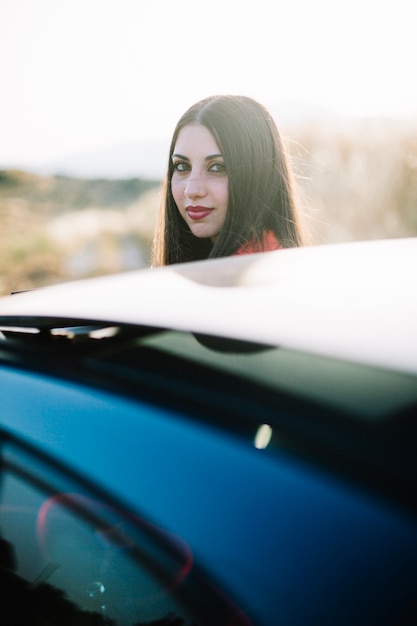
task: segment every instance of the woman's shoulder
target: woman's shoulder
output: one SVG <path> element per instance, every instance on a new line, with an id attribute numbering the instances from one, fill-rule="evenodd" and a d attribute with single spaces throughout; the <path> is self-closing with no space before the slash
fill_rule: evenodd
<path id="1" fill-rule="evenodd" d="M 265 230 L 262 235 L 262 240 L 258 237 L 254 237 L 250 240 L 244 244 L 235 252 L 233 256 L 237 255 L 241 255 L 250 254 L 266 251 L 270 251 L 282 248 L 282 247 L 277 237 L 274 232 L 270 230 Z"/>
<path id="2" fill-rule="evenodd" d="M 269 230 L 268 230 L 264 232 L 263 237 L 263 250 L 266 251 L 270 251 L 282 248 L 282 247 L 277 237 L 273 231 Z"/>

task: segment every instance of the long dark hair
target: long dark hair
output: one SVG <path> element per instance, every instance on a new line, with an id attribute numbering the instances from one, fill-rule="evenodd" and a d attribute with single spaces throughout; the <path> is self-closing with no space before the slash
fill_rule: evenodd
<path id="1" fill-rule="evenodd" d="M 155 235 L 153 254 L 153 265 L 161 265 L 210 258 L 229 256 L 245 243 L 252 240 L 262 241 L 262 235 L 267 230 L 274 233 L 283 248 L 302 245 L 304 241 L 295 198 L 295 185 L 289 159 L 276 124 L 267 109 L 262 105 L 249 97 L 229 95 L 212 96 L 198 102 L 189 108 L 179 120 L 174 132 L 170 146 L 168 167 L 163 186 L 161 204 Z M 171 180 L 173 173 L 172 155 L 179 133 L 183 127 L 192 124 L 200 124 L 205 126 L 213 136 L 223 156 L 229 183 L 228 208 L 224 224 L 215 244 L 209 239 L 198 238 L 193 235 L 177 209 L 171 190 Z"/>

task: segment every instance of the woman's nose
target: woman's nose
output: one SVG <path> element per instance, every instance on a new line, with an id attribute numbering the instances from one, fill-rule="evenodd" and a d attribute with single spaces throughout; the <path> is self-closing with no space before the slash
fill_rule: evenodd
<path id="1" fill-rule="evenodd" d="M 206 193 L 206 187 L 204 177 L 200 175 L 190 175 L 187 181 L 184 190 L 184 195 L 190 198 L 197 197 L 203 197 Z"/>

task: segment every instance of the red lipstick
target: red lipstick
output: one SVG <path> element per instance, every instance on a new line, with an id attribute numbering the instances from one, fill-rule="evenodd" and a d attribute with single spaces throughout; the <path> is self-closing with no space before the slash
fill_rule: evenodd
<path id="1" fill-rule="evenodd" d="M 189 217 L 193 220 L 200 220 L 206 217 L 211 213 L 212 209 L 210 208 L 205 207 L 201 206 L 188 206 L 187 208 L 186 206 L 186 211 Z"/>

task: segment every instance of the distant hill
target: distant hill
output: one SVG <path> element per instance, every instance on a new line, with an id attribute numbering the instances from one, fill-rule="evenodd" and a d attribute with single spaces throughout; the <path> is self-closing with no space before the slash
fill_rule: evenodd
<path id="1" fill-rule="evenodd" d="M 119 179 L 136 178 L 161 180 L 164 175 L 168 157 L 168 145 L 162 141 L 145 141 L 147 142 L 124 143 L 111 146 L 104 149 L 91 151 L 70 155 L 63 159 L 45 164 L 42 168 L 38 168 L 37 172 L 49 174 L 61 174 L 72 177 L 83 178 L 104 178 Z"/>
<path id="2" fill-rule="evenodd" d="M 69 155 L 64 158 L 44 164 L 42 167 L 26 168 L 41 174 L 60 174 L 71 177 L 92 179 L 99 178 L 124 179 L 136 177 L 161 180 L 165 174 L 168 157 L 170 136 L 165 140 L 144 140 L 115 144 L 99 150 L 93 150 Z M 337 126 L 352 121 L 331 111 L 318 106 L 301 104 L 296 102 L 286 102 L 281 104 L 271 103 L 268 107 L 278 124 L 282 132 L 290 136 L 306 125 L 313 125 L 323 122 Z"/>
<path id="3" fill-rule="evenodd" d="M 102 148 L 67 155 L 62 158 L 39 164 L 20 162 L 19 167 L 29 172 L 46 176 L 61 175 L 68 178 L 101 179 L 105 178 L 119 180 L 125 179 L 162 180 L 167 167 L 170 137 L 165 139 L 141 140 L 112 144 Z M 362 118 L 344 115 L 320 106 L 296 102 L 287 102 L 275 103 L 266 103 L 284 136 L 290 140 L 295 139 L 302 142 L 305 134 L 309 136 L 313 133 L 318 140 L 323 136 L 334 135 L 336 141 L 341 132 L 356 137 L 358 129 L 365 127 L 400 129 L 402 125 L 410 126 L 410 121 L 378 118 Z M 0 169 L 10 168 L 13 164 L 0 162 Z"/>
<path id="4" fill-rule="evenodd" d="M 0 170 L 0 202 L 4 209 L 10 202 L 19 200 L 29 202 L 43 212 L 54 214 L 64 211 L 95 207 L 107 208 L 128 206 L 146 192 L 160 187 L 160 181 L 140 178 L 116 179 L 106 179 L 102 178 L 94 179 L 78 178 L 61 175 L 52 175 L 44 176 L 20 170 Z"/>

